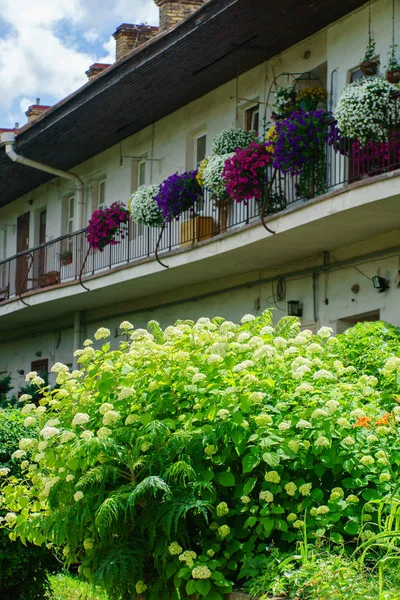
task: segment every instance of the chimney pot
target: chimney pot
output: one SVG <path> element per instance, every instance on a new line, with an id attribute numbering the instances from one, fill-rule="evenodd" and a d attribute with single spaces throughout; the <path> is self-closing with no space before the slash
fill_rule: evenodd
<path id="1" fill-rule="evenodd" d="M 50 108 L 50 106 L 46 105 L 34 104 L 29 107 L 25 114 L 28 118 L 28 123 L 32 122 L 34 120 Z"/>
<path id="2" fill-rule="evenodd" d="M 97 77 L 100 73 L 109 67 L 110 67 L 110 64 L 100 63 L 93 63 L 86 72 L 87 78 L 88 76 L 89 81 L 91 81 Z"/>
<path id="3" fill-rule="evenodd" d="M 36 105 L 40 105 L 40 98 L 36 98 L 36 102 L 35 103 Z"/>
<path id="4" fill-rule="evenodd" d="M 209 0 L 154 0 L 160 11 L 160 31 L 164 31 L 174 27 L 193 12 L 205 4 Z"/>
<path id="5" fill-rule="evenodd" d="M 113 36 L 116 41 L 116 60 L 118 60 L 134 49 L 151 39 L 158 33 L 159 29 L 158 27 L 151 26 L 144 24 L 139 25 L 123 23 L 118 27 Z"/>

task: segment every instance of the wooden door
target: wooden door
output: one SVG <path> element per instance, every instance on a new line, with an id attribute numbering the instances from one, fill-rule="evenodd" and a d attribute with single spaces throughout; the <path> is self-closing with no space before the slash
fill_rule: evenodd
<path id="1" fill-rule="evenodd" d="M 29 238 L 30 216 L 30 211 L 17 218 L 17 254 L 29 249 Z M 16 273 L 16 293 L 20 294 L 27 290 L 27 279 L 28 275 L 27 271 L 29 267 L 29 257 L 25 255 L 17 258 Z"/>

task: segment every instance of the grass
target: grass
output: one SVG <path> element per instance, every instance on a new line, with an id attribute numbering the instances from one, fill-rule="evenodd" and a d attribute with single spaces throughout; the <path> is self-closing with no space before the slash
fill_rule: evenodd
<path id="1" fill-rule="evenodd" d="M 104 591 L 99 588 L 95 588 L 88 583 L 81 581 L 67 573 L 61 573 L 56 575 L 51 575 L 49 578 L 51 585 L 52 594 L 51 595 L 51 600 L 107 600 L 107 596 Z"/>

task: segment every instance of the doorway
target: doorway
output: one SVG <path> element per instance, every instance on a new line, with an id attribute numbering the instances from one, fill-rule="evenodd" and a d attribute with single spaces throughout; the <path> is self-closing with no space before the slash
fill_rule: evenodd
<path id="1" fill-rule="evenodd" d="M 376 310 L 364 313 L 337 320 L 337 332 L 338 334 L 342 333 L 348 329 L 352 327 L 358 323 L 365 322 L 372 322 L 380 320 L 380 310 Z"/>
<path id="2" fill-rule="evenodd" d="M 17 254 L 25 251 L 29 249 L 30 212 L 27 212 L 17 218 Z M 16 293 L 21 294 L 26 291 L 27 285 L 29 262 L 29 258 L 28 253 L 22 256 L 17 258 L 16 271 Z"/>

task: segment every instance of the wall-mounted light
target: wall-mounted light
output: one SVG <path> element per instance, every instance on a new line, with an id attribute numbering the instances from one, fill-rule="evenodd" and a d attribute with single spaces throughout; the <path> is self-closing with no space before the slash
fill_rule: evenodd
<path id="1" fill-rule="evenodd" d="M 302 317 L 303 313 L 303 309 L 301 303 L 298 301 L 288 301 L 287 305 L 288 309 L 288 314 L 289 316 Z"/>
<path id="2" fill-rule="evenodd" d="M 19 369 L 18 371 L 17 369 L 17 373 L 22 376 L 23 374 L 24 376 L 25 372 L 23 369 Z"/>
<path id="3" fill-rule="evenodd" d="M 42 356 L 42 352 L 40 351 L 39 351 L 35 353 L 35 356 L 40 358 Z"/>
<path id="4" fill-rule="evenodd" d="M 374 288 L 379 292 L 377 293 L 382 293 L 389 289 L 389 285 L 388 280 L 384 278 L 379 276 L 375 276 L 371 278 L 373 283 Z"/>

